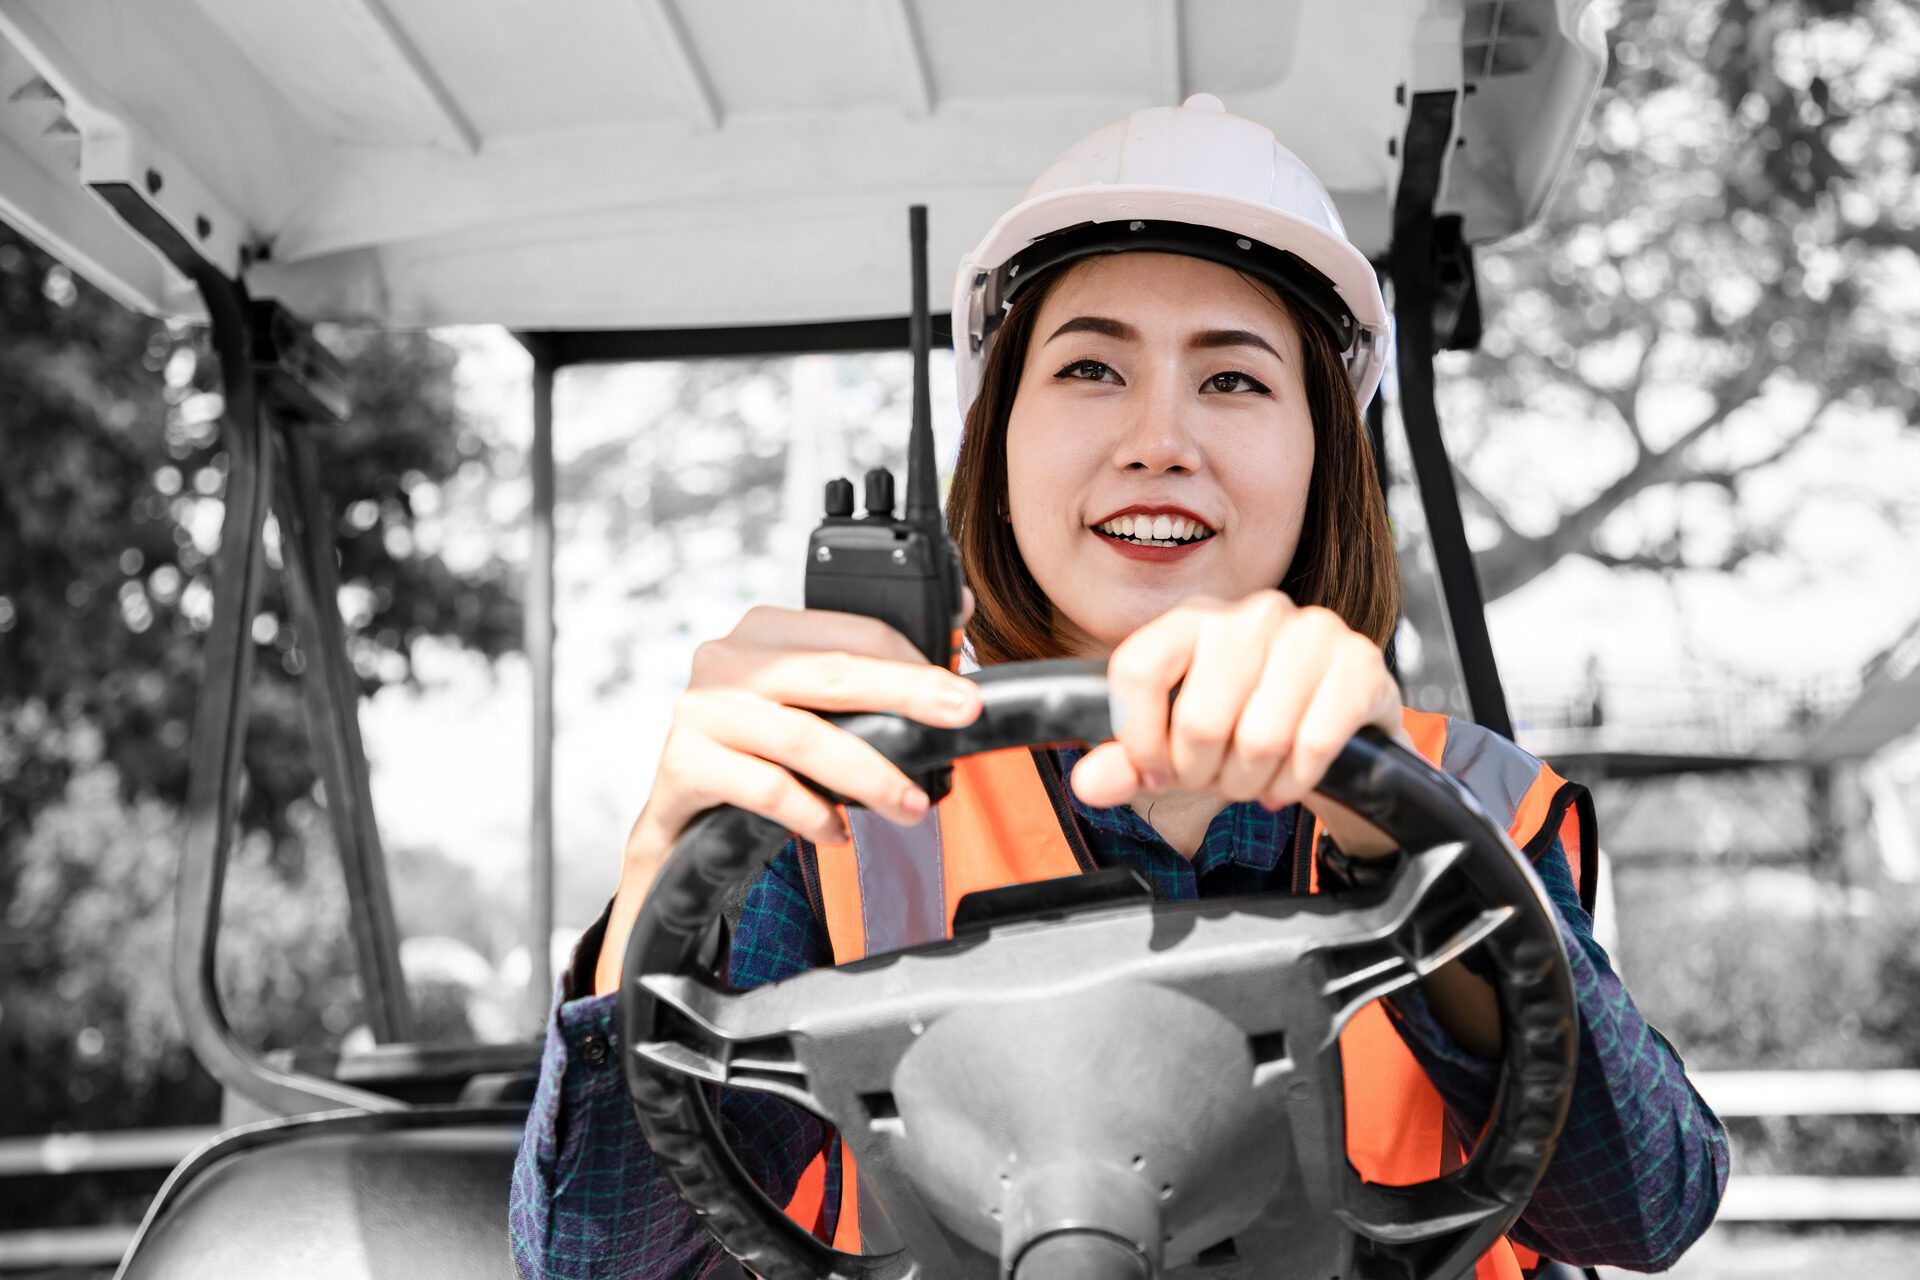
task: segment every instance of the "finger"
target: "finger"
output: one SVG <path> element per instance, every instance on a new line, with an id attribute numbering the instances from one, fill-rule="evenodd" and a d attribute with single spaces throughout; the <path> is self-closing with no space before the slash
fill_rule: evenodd
<path id="1" fill-rule="evenodd" d="M 781 825 L 785 829 L 817 843 L 839 843 L 847 836 L 837 809 L 782 768 L 756 756 L 730 749 L 698 732 L 676 733 L 656 775 L 655 791 L 640 820 L 659 828 L 648 844 L 670 851 L 694 816 L 703 810 L 725 804 L 747 809 Z"/>
<path id="2" fill-rule="evenodd" d="M 1070 778 L 1074 792 L 1084 802 L 1095 807 L 1109 808 L 1128 803 L 1145 789 L 1142 779 L 1122 746 L 1116 742 L 1109 742 L 1094 748 L 1077 763 Z"/>
<path id="3" fill-rule="evenodd" d="M 1240 801 L 1260 798 L 1272 787 L 1282 764 L 1291 750 L 1301 718 L 1324 671 L 1323 641 L 1307 626 L 1293 626 L 1283 631 L 1269 651 L 1266 665 L 1241 714 L 1214 790 L 1226 800 Z"/>
<path id="4" fill-rule="evenodd" d="M 712 657 L 696 682 L 696 687 L 737 687 L 769 701 L 829 712 L 892 711 L 928 725 L 951 727 L 970 723 L 979 716 L 982 695 L 977 683 L 926 662 L 924 657 L 903 661 L 840 650 L 819 651 L 734 642 Z"/>
<path id="5" fill-rule="evenodd" d="M 1301 717 L 1292 746 L 1262 800 L 1274 808 L 1299 801 L 1319 785 L 1329 764 L 1355 732 L 1367 724 L 1398 725 L 1398 692 L 1379 652 L 1363 639 L 1354 636 L 1352 643 L 1342 643 L 1330 658 L 1325 673 Z"/>
<path id="6" fill-rule="evenodd" d="M 1213 610 L 1191 601 L 1140 628 L 1116 647 L 1108 662 L 1109 691 L 1122 703 L 1124 722 L 1116 736 L 1148 790 L 1163 790 L 1172 784 L 1167 737 L 1172 689 L 1189 671 L 1196 639 Z"/>
<path id="7" fill-rule="evenodd" d="M 1246 703 L 1270 662 L 1271 651 L 1292 607 L 1278 592 L 1255 595 L 1211 619 L 1196 640 L 1192 662 L 1172 708 L 1169 729 L 1169 755 L 1175 787 L 1198 791 L 1212 791 Z"/>
<path id="8" fill-rule="evenodd" d="M 709 690 L 684 694 L 675 719 L 730 750 L 751 755 L 804 776 L 816 784 L 863 806 L 902 826 L 918 823 L 929 807 L 928 795 L 868 743 L 809 712 L 774 703 L 740 690 Z"/>

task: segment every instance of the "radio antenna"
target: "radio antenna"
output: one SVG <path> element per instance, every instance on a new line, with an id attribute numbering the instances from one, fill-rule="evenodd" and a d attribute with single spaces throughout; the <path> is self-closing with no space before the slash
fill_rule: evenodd
<path id="1" fill-rule="evenodd" d="M 908 458 L 907 492 L 904 516 L 909 523 L 933 528 L 941 523 L 936 458 L 931 422 L 930 389 L 930 325 L 927 273 L 927 206 L 916 204 L 909 208 L 912 290 L 912 310 L 910 318 L 910 341 L 913 357 L 913 396 Z"/>

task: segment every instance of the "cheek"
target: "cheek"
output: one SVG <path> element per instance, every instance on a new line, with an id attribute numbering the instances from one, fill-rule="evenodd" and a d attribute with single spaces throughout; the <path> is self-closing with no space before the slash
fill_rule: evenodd
<path id="1" fill-rule="evenodd" d="M 1238 456 L 1222 459 L 1220 472 L 1234 509 L 1240 513 L 1243 536 L 1233 540 L 1235 567 L 1248 579 L 1247 591 L 1270 587 L 1279 582 L 1290 565 L 1301 537 L 1307 496 L 1313 470 L 1315 444 L 1310 420 L 1293 420 L 1264 448 L 1246 450 Z"/>
<path id="2" fill-rule="evenodd" d="M 1079 528 L 1072 497 L 1081 490 L 1089 458 L 1084 431 L 1076 432 L 1027 400 L 1017 400 L 1009 417 L 1006 441 L 1008 505 L 1017 543 L 1030 566 L 1058 554 L 1064 543 Z"/>

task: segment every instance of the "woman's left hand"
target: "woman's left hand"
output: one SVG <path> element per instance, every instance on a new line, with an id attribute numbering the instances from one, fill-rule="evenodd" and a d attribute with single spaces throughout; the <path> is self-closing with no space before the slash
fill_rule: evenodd
<path id="1" fill-rule="evenodd" d="M 1087 804 L 1110 806 L 1129 802 L 1141 793 L 1204 792 L 1232 802 L 1255 800 L 1275 810 L 1304 801 L 1345 854 L 1364 857 L 1388 853 L 1396 843 L 1375 826 L 1314 791 L 1335 755 L 1359 728 L 1373 724 L 1404 744 L 1400 692 L 1379 648 L 1327 608 L 1299 606 L 1278 590 L 1266 590 L 1232 603 L 1197 596 L 1134 632 L 1114 650 L 1108 665 L 1109 684 L 1126 712 L 1117 739 L 1093 749 L 1073 771 L 1073 788 Z"/>

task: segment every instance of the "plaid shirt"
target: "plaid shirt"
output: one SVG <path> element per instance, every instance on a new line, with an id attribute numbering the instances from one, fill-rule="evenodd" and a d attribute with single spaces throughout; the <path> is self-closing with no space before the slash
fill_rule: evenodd
<path id="1" fill-rule="evenodd" d="M 1679 1055 L 1640 1015 L 1596 941 L 1558 841 L 1534 862 L 1560 919 L 1578 1001 L 1579 1043 L 1575 1095 L 1553 1159 L 1510 1238 L 1566 1263 L 1658 1270 L 1669 1267 L 1712 1221 L 1727 1179 L 1729 1155 L 1723 1127 L 1688 1083 Z M 548 1027 L 541 1076 L 515 1169 L 510 1214 L 511 1245 L 526 1280 L 671 1280 L 702 1275 L 724 1257 L 658 1168 L 633 1119 L 618 1064 L 613 995 L 572 998 L 589 981 L 605 919 L 584 936 Z M 1230 805 L 1215 817 L 1193 859 L 1182 857 L 1130 808 L 1093 810 L 1074 801 L 1080 822 L 1098 862 L 1141 870 L 1164 901 L 1291 889 L 1295 809 L 1274 814 L 1253 803 Z M 750 887 L 730 958 L 730 981 L 743 990 L 833 962 L 828 937 L 805 892 L 795 845 L 790 844 Z M 719 1110 L 724 1130 L 747 1170 L 781 1204 L 827 1136 L 820 1120 L 765 1094 L 723 1091 Z M 1415 989 L 1387 1000 L 1389 1016 L 1445 1101 L 1459 1132 L 1477 1133 L 1491 1109 L 1499 1068 L 1454 1044 Z"/>

